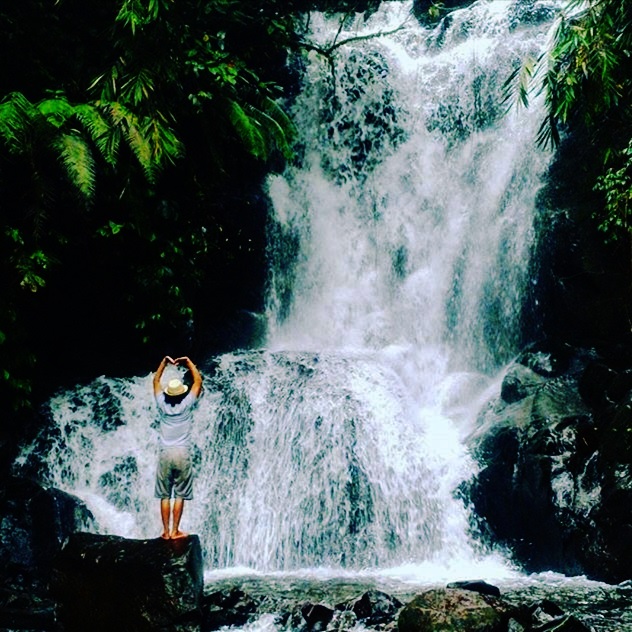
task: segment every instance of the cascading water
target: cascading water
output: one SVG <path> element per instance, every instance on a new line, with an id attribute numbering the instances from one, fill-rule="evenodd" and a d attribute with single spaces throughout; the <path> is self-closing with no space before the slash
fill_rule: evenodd
<path id="1" fill-rule="evenodd" d="M 269 179 L 269 193 L 275 212 L 270 228 L 269 336 L 265 349 L 218 356 L 205 377 L 205 393 L 196 411 L 196 499 L 186 505 L 183 528 L 200 534 L 208 569 L 243 567 L 264 572 L 323 567 L 348 572 L 415 565 L 439 576 L 462 576 L 465 568 L 496 561 L 480 551 L 471 537 L 468 511 L 456 490 L 476 469 L 463 443 L 503 364 L 514 354 L 520 337 L 521 308 L 528 285 L 536 195 L 548 158 L 533 143 L 540 116 L 537 109 L 502 115 L 501 86 L 518 58 L 543 47 L 553 8 L 543 2 L 480 1 L 430 30 L 417 25 L 408 2 L 386 2 L 368 21 L 359 16 L 339 32 L 338 17 L 311 16 L 311 40 L 324 51 L 338 37 L 329 55 L 310 52 L 303 89 L 292 109 L 299 131 L 300 159 L 283 173 Z M 49 401 L 55 430 L 25 450 L 15 467 L 37 466 L 48 482 L 83 498 L 95 514 L 100 531 L 132 537 L 155 537 L 160 533 L 158 502 L 152 497 L 157 438 L 150 375 L 131 380 L 104 378 Z"/>

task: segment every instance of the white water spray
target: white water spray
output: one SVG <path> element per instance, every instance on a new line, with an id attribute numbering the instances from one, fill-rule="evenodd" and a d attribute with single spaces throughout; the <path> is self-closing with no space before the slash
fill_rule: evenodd
<path id="1" fill-rule="evenodd" d="M 468 510 L 457 494 L 459 485 L 476 471 L 463 442 L 502 365 L 516 352 L 523 298 L 527 287 L 536 195 L 549 158 L 534 147 L 538 111 L 501 115 L 500 88 L 517 58 L 542 48 L 547 24 L 520 24 L 521 3 L 481 0 L 433 30 L 421 28 L 410 16 L 410 3 L 388 2 L 368 21 L 359 18 L 340 32 L 330 60 L 310 52 L 303 90 L 292 110 L 300 132 L 301 163 L 270 179 L 269 192 L 275 212 L 270 229 L 269 337 L 265 350 L 220 356 L 196 413 L 197 475 L 194 500 L 186 505 L 183 528 L 201 535 L 208 570 L 244 567 L 263 572 L 324 568 L 347 572 L 431 573 L 435 577 L 487 575 L 508 570 L 501 564 L 492 571 L 471 538 Z M 82 497 L 94 512 L 102 531 L 140 538 L 159 534 L 158 502 L 152 497 L 157 439 L 151 395 L 151 377 L 127 381 L 106 378 L 50 401 L 56 431 L 25 451 L 17 465 L 22 468 L 43 458 L 47 481 Z M 313 15 L 312 38 L 324 49 L 339 29 L 336 19 Z M 405 21 L 405 26 L 393 35 L 367 38 L 363 35 L 388 31 Z M 530 11 L 547 12 L 546 4 L 530 2 Z"/>

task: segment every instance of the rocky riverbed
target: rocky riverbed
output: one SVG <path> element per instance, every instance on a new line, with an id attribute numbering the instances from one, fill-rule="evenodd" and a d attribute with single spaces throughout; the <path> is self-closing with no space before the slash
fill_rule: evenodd
<path id="1" fill-rule="evenodd" d="M 575 349 L 567 346 L 544 347 L 527 349 L 507 371 L 498 397 L 482 412 L 477 429 L 467 442 L 480 463 L 480 471 L 458 491 L 473 507 L 479 537 L 492 547 L 500 547 L 519 571 L 502 580 L 487 579 L 499 589 L 501 598 L 515 607 L 535 609 L 543 619 L 538 630 L 551 630 L 566 617 L 572 617 L 571 629 L 616 632 L 632 631 L 632 561 L 629 543 L 632 484 L 629 437 L 632 384 L 632 362 L 624 350 Z M 419 582 L 403 575 L 367 573 L 328 575 L 315 569 L 294 574 L 258 574 L 207 569 L 200 606 L 205 631 L 224 626 L 272 631 L 371 628 L 381 629 L 396 626 L 399 610 L 422 592 L 445 589 L 448 582 Z M 49 591 L 51 572 L 60 550 L 77 531 L 97 530 L 86 505 L 71 495 L 26 478 L 10 477 L 0 487 L 3 514 L 0 527 L 0 630 L 59 631 L 58 605 Z M 374 627 L 350 612 L 361 596 L 376 590 L 398 605 Z M 474 580 L 465 571 L 462 580 Z"/>
<path id="2" fill-rule="evenodd" d="M 401 609 L 417 595 L 445 589 L 445 585 L 413 585 L 386 578 L 320 578 L 304 576 L 262 576 L 244 574 L 227 577 L 213 576 L 206 581 L 202 601 L 200 626 L 181 628 L 208 632 L 219 628 L 255 632 L 303 632 L 357 630 L 390 630 L 396 627 Z M 527 627 L 516 620 L 503 629 L 513 632 L 555 630 L 561 632 L 629 632 L 632 628 L 632 584 L 614 586 L 549 574 L 541 574 L 498 584 L 502 601 L 530 614 L 533 626 Z M 7 585 L 0 592 L 0 631 L 29 630 L 33 632 L 64 632 L 68 630 L 59 619 L 58 604 L 46 593 L 34 594 L 24 587 L 11 589 Z"/>
<path id="3" fill-rule="evenodd" d="M 425 591 L 443 588 L 448 584 L 416 584 L 385 577 L 379 578 L 345 578 L 335 577 L 319 579 L 297 576 L 268 576 L 244 575 L 240 577 L 209 577 L 204 589 L 207 595 L 219 592 L 241 591 L 260 604 L 258 612 L 243 626 L 253 631 L 262 630 L 270 631 L 287 629 L 277 621 L 276 615 L 280 612 L 290 611 L 299 604 L 308 603 L 338 604 L 352 601 L 369 591 L 380 591 L 395 598 L 404 604 L 410 602 L 414 596 Z M 587 580 L 583 577 L 571 578 L 549 573 L 528 576 L 524 575 L 508 581 L 494 582 L 502 598 L 514 605 L 529 607 L 555 606 L 562 612 L 573 616 L 589 630 L 596 632 L 632 632 L 632 583 L 615 586 Z M 556 617 L 549 615 L 551 620 Z"/>

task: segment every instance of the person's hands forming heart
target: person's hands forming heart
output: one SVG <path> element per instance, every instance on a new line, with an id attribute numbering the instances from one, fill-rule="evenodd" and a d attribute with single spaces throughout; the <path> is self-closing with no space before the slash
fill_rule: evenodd
<path id="1" fill-rule="evenodd" d="M 164 356 L 168 363 L 169 363 L 177 366 L 181 364 L 187 364 L 189 360 L 189 358 L 185 356 L 177 358 L 175 360 L 170 356 Z"/>

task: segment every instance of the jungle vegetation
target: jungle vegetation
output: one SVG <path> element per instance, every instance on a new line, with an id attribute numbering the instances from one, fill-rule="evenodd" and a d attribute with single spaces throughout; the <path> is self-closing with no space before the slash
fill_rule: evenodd
<path id="1" fill-rule="evenodd" d="M 20 0 L 0 7 L 0 160 L 0 273 L 2 277 L 0 312 L 0 396 L 16 410 L 32 403 L 35 382 L 62 382 L 65 376 L 79 377 L 87 366 L 107 372 L 110 366 L 127 366 L 129 371 L 152 370 L 145 362 L 190 337 L 195 318 L 204 310 L 214 317 L 237 307 L 256 310 L 261 307 L 263 210 L 252 188 L 259 176 L 283 163 L 292 153 L 293 126 L 281 106 L 290 75 L 284 64 L 295 33 L 294 20 L 280 1 L 246 3 L 236 0 Z M 226 190 L 239 191 L 226 204 Z"/>
<path id="2" fill-rule="evenodd" d="M 292 155 L 294 130 L 284 108 L 296 83 L 286 62 L 288 50 L 297 45 L 301 23 L 299 16 L 309 2 L 274 0 L 82 0 L 21 0 L 0 6 L 0 275 L 0 398 L 9 409 L 25 409 L 51 385 L 99 371 L 149 372 L 164 352 L 180 354 L 201 318 L 212 323 L 239 309 L 261 310 L 265 270 L 264 231 L 266 209 L 257 184 Z M 549 51 L 539 59 L 527 60 L 507 82 L 508 96 L 527 105 L 535 92 L 544 94 L 547 111 L 538 142 L 554 144 L 577 129 L 587 132 L 597 164 L 591 186 L 603 196 L 596 223 L 608 240 L 630 240 L 630 203 L 632 199 L 632 66 L 630 59 L 632 8 L 626 0 L 567 0 Z M 434 12 L 444 3 L 427 3 Z M 336 2 L 324 2 L 331 11 Z"/>
<path id="3" fill-rule="evenodd" d="M 567 0 L 559 15 L 549 48 L 540 58 L 527 58 L 506 83 L 507 99 L 528 106 L 536 93 L 544 96 L 546 117 L 541 126 L 537 140 L 539 144 L 557 147 L 569 133 L 580 133 L 586 139 L 595 176 L 590 183 L 594 191 L 601 192 L 603 203 L 593 213 L 597 226 L 607 241 L 621 241 L 629 245 L 632 235 L 632 106 L 632 5 L 624 0 Z"/>

